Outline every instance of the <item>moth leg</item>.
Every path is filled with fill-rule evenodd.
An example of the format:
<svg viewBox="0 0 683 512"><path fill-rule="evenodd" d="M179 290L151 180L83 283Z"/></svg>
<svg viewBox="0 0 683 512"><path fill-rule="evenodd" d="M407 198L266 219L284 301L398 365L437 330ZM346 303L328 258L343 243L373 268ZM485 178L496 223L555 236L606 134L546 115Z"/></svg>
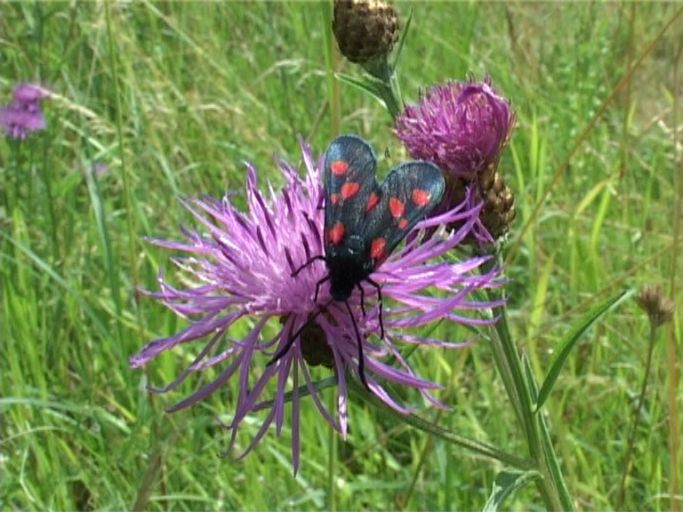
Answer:
<svg viewBox="0 0 683 512"><path fill-rule="evenodd" d="M314 316L310 318L292 335L284 346L279 350L275 354L265 366L270 366L276 362L284 356L290 349L296 340L307 326L311 324L314 319L319 315L322 310L321 308Z"/></svg>
<svg viewBox="0 0 683 512"><path fill-rule="evenodd" d="M291 274L291 277L295 277L305 268L314 262L320 260L325 260L324 256L320 255L313 257L306 262L295 271Z"/></svg>
<svg viewBox="0 0 683 512"><path fill-rule="evenodd" d="M349 305L348 300L344 300L344 303L351 319L354 329L356 336L358 348L358 370L360 379L362 383L369 392L370 390L366 377L365 372L365 368L363 348L361 339L359 331L353 314Z"/></svg>
<svg viewBox="0 0 683 512"><path fill-rule="evenodd" d="M322 306L311 316L307 320L289 339L285 345L279 350L275 354L265 366L270 366L276 362L284 356L290 349L294 343L297 338L299 337L306 327L308 327L315 319L318 316L325 310L328 308L332 301L331 299L328 303Z"/></svg>
<svg viewBox="0 0 683 512"><path fill-rule="evenodd" d="M329 274L323 278L316 283L315 293L314 298L314 303L317 303L317 301L319 293L319 289L322 284L331 279L331 274Z"/></svg>
<svg viewBox="0 0 683 512"><path fill-rule="evenodd" d="M366 316L366 312L364 304L364 300L365 298L364 294L364 290L360 283L356 283L356 285L360 292L360 303L362 312L364 317Z"/></svg>
<svg viewBox="0 0 683 512"><path fill-rule="evenodd" d="M380 335L380 339L384 338L383 312L383 303L381 289L380 285L370 278L364 279L373 286L377 290L379 307L379 313Z"/></svg>

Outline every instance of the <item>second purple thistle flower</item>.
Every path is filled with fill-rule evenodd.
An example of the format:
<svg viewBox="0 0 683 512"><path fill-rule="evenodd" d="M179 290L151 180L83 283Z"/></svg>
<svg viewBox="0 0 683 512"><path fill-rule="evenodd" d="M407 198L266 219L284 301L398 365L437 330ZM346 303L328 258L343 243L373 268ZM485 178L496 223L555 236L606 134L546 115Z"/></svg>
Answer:
<svg viewBox="0 0 683 512"><path fill-rule="evenodd" d="M286 402L292 402L292 452L295 471L299 464L299 409L301 396L307 391L325 419L344 436L347 431L347 378L358 378L358 345L353 323L344 304L330 300L329 286L323 285L315 302L316 285L328 272L323 262L312 263L307 271L293 277L295 270L316 255L323 254L323 209L322 160L313 159L309 148L302 145L305 176L285 161L277 165L286 182L282 191L276 194L270 186L268 196L258 188L256 168L247 165L247 212L238 211L228 195L221 200L203 198L189 207L202 226L201 232L185 230L185 242L154 240L156 244L188 255L174 260L181 272L183 285L177 288L160 276L160 291L149 294L176 312L191 319L190 325L179 333L150 342L130 360L133 367L141 367L161 353L193 341L203 344L188 369L162 391L170 391L189 375L212 367L222 368L217 377L169 409L175 411L194 404L225 386L234 386L235 411L229 425L234 439L238 428L248 414L267 409L266 417L244 454L260 440L274 420L278 434L284 423ZM374 290L370 287L365 289L366 306L364 315L357 290L348 300L361 337L369 389L390 407L405 413L411 410L394 399L384 386L391 383L414 389L433 405L441 405L430 391L440 386L417 375L397 347L401 343L448 348L462 347L467 341L450 342L422 337L416 329L439 320L472 325L491 322L476 315L477 310L488 309L493 305L471 298L480 289L497 285L496 270L483 275L476 271L487 258L474 258L456 263L443 258L466 237L477 217L478 209L469 210L463 205L417 225L434 233L427 239L417 235L393 253L371 276L381 286L384 299L384 340L379 337L379 305L371 300ZM338 383L338 408L335 414L324 406L315 387L309 367L320 363L333 369ZM276 365L265 367L266 362L289 341L292 335L311 322ZM452 233L439 226L458 221L464 225ZM310 321L321 305L330 303L326 310ZM248 331L237 340L228 334Z"/></svg>
<svg viewBox="0 0 683 512"><path fill-rule="evenodd" d="M490 165L495 165L514 125L515 118L508 101L496 93L487 77L483 82L451 82L431 87L419 103L407 107L396 120L395 132L413 157L435 163L446 173L469 181Z"/></svg>

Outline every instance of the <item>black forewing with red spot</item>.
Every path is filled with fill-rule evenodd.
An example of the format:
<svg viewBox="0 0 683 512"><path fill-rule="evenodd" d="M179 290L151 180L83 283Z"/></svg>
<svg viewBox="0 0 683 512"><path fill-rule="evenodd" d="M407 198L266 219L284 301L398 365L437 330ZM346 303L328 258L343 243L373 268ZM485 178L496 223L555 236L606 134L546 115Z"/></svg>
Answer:
<svg viewBox="0 0 683 512"><path fill-rule="evenodd" d="M389 256L396 246L420 220L424 219L427 215L440 201L445 189L445 182L441 171L434 165L426 162L412 161L400 165L393 169L382 184L378 188L379 199L372 209L365 213L359 234L368 242L368 255L376 266Z"/></svg>
<svg viewBox="0 0 683 512"><path fill-rule="evenodd" d="M335 245L342 244L344 239L350 234L361 234L364 221L364 209L371 195L378 188L375 177L376 167L376 157L371 147L363 140L358 137L346 135L336 138L330 145L326 153L324 167L325 211L325 242L326 252L330 244Z"/></svg>

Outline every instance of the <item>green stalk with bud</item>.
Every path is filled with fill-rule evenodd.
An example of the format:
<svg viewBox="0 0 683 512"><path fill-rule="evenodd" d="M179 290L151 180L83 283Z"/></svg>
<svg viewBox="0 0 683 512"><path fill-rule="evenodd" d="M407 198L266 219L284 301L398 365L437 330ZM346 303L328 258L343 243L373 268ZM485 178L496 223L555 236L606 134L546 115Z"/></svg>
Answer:
<svg viewBox="0 0 683 512"><path fill-rule="evenodd" d="M396 69L409 23L405 26L399 40L399 20L395 9L387 3L374 1L338 1L334 2L333 31L341 53L350 61L359 65L365 70L361 78L341 73L338 78L371 94L385 105L394 122L394 132L413 158L432 162L440 167L446 179L447 190L440 210L445 211L461 203L471 207L480 205L479 218L469 237L470 251L491 257L483 274L502 264L501 251L516 214L514 193L506 183L499 166L501 152L509 141L515 122L515 116L508 101L495 90L489 76L483 81L450 82L430 87L419 103L405 107L399 91ZM495 288L489 290L487 299L495 305L490 312L497 321L484 334L489 340L500 377L526 440L528 452L522 463L500 473L485 509L495 511L511 493L534 481L546 508L553 510L572 510L574 505L551 441L550 427L543 407L570 352L584 332L630 293L621 292L598 304L571 327L542 384L538 385L526 357L515 344L509 327L505 293ZM411 421L413 426L433 435L432 429ZM463 223L456 223L451 229L460 229ZM508 455L502 462L511 464Z"/></svg>
<svg viewBox="0 0 683 512"><path fill-rule="evenodd" d="M350 62L360 65L367 74L359 79L349 75L339 74L339 79L368 92L384 104L393 119L403 110L403 104L396 74L396 64L402 47L403 39L399 42L400 26L397 12L392 5L379 0L371 1L344 0L334 2L334 15L332 28L341 53ZM403 32L403 37L407 32L408 22Z"/></svg>

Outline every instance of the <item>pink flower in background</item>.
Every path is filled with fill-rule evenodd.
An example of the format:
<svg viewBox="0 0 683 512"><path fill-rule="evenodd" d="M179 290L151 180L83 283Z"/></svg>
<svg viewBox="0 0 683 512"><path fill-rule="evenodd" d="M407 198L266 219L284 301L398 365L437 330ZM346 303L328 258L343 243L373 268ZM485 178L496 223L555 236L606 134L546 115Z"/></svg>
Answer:
<svg viewBox="0 0 683 512"><path fill-rule="evenodd" d="M39 105L40 100L49 98L50 93L47 89L37 85L29 83L23 83L16 85L13 91L13 103L17 105L23 105L28 111Z"/></svg>
<svg viewBox="0 0 683 512"><path fill-rule="evenodd" d="M22 140L35 132L46 129L46 122L40 107L41 100L49 97L49 90L35 84L23 83L16 86L13 91L13 99L7 106L0 108L0 125L7 135L12 138Z"/></svg>
<svg viewBox="0 0 683 512"><path fill-rule="evenodd" d="M27 138L31 134L38 131L44 130L46 126L45 118L40 110L33 112L19 109L10 105L9 107L0 108L0 125L9 137L20 140Z"/></svg>
<svg viewBox="0 0 683 512"><path fill-rule="evenodd" d="M95 161L90 165L91 172L99 177L103 176L109 173L110 168L106 163L99 161Z"/></svg>

